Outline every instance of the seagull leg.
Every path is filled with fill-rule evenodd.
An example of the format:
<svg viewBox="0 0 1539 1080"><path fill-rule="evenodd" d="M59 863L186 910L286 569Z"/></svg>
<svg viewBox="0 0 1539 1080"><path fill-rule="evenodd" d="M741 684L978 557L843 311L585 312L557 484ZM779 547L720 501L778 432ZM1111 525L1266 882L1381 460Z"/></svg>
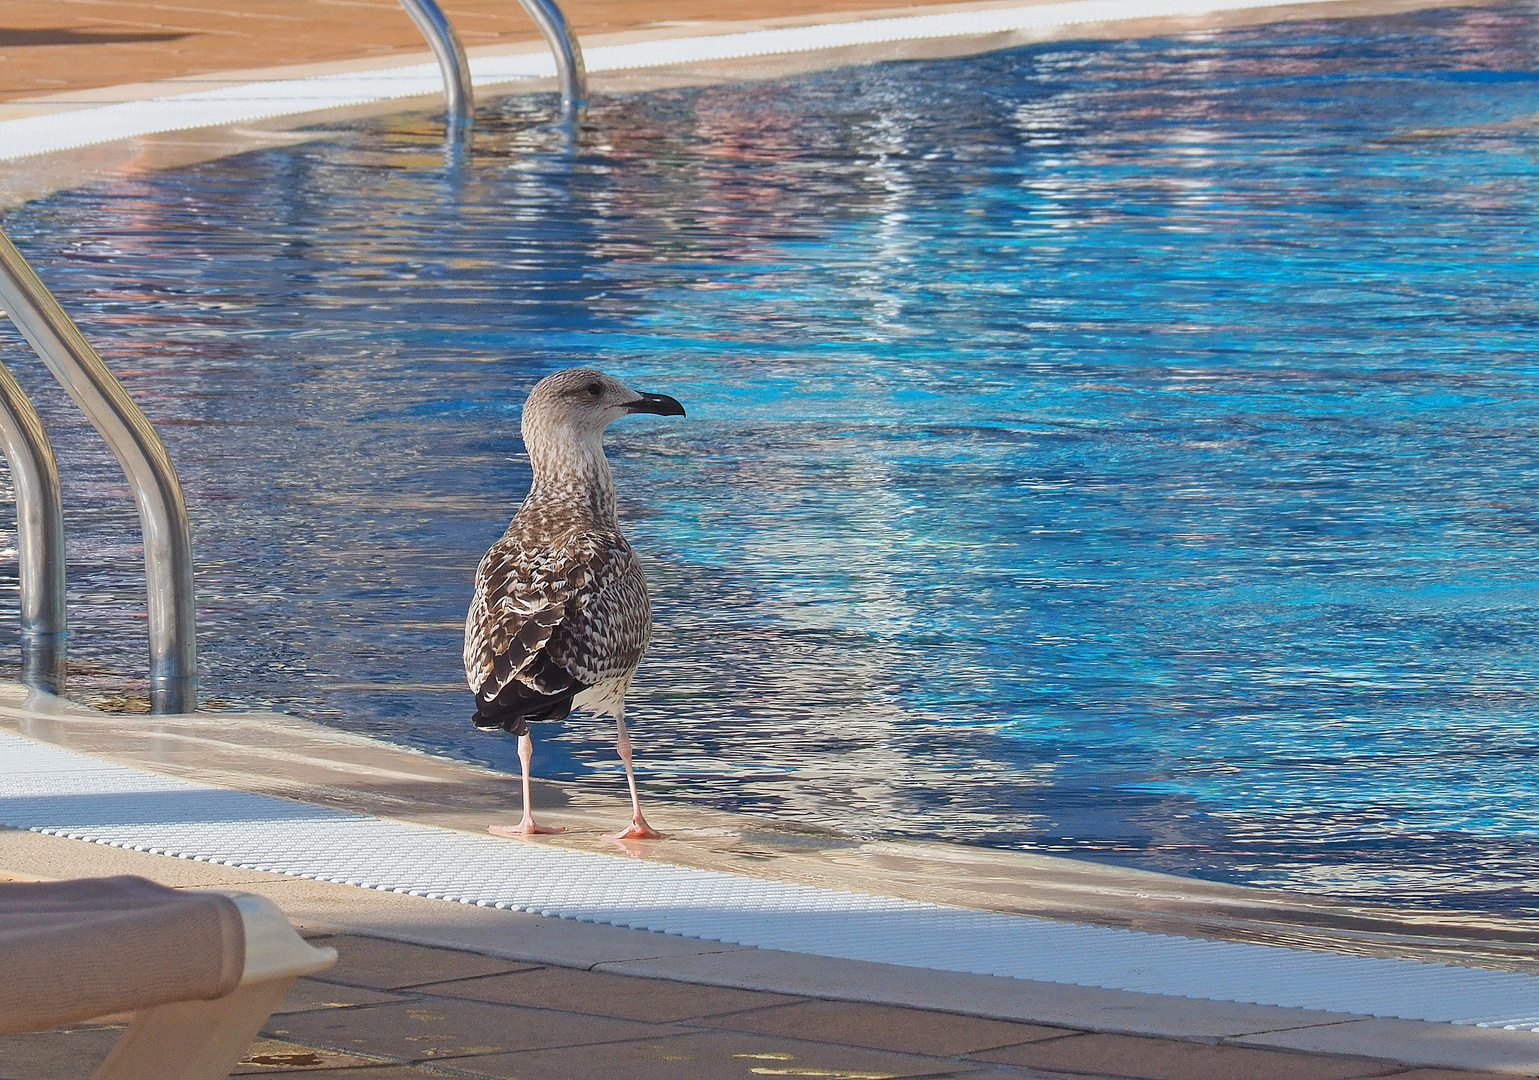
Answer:
<svg viewBox="0 0 1539 1080"><path fill-rule="evenodd" d="M530 765L532 757L532 737L525 733L518 738L518 752L521 764L523 803L523 817L517 826L491 825L488 831L496 835L514 837L527 835L560 833L566 830L560 826L552 827L538 825L534 820L531 807Z"/></svg>
<svg viewBox="0 0 1539 1080"><path fill-rule="evenodd" d="M650 827L641 812L636 783L632 766L631 746L623 717L623 708L617 713L618 751L625 768L633 809L633 817L631 825L620 833L610 835L609 839L647 839L660 838L660 834Z"/></svg>

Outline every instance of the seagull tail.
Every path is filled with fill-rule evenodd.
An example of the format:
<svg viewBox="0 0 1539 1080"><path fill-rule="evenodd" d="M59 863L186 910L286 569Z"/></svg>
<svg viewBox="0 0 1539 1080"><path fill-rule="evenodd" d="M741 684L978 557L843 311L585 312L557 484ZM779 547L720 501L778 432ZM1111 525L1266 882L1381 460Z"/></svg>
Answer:
<svg viewBox="0 0 1539 1080"><path fill-rule="evenodd" d="M502 729L518 736L527 735L530 721L547 721L564 719L571 710L573 698L586 687L578 686L557 694L544 695L514 680L494 698L487 700L477 695L478 710L471 718L476 727L482 729Z"/></svg>

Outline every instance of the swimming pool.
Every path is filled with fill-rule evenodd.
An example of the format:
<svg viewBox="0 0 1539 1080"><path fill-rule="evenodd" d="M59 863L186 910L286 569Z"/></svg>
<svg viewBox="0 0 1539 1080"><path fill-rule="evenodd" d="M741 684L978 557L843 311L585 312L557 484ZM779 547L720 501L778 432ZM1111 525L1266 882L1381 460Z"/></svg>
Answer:
<svg viewBox="0 0 1539 1080"><path fill-rule="evenodd" d="M204 694L237 705L263 704L514 770L513 742L473 731L458 656L470 575L527 483L515 436L521 393L549 369L593 360L639 387L680 397L690 420L617 424L610 444L628 528L649 569L658 631L632 700L642 784L655 794L849 829L1053 851L1209 877L1395 902L1529 914L1539 722L1536 562L1539 372L1530 341L1539 316L1534 5L1525 3L1127 42L1058 43L962 60L867 66L784 81L636 95L599 102L575 156L536 124L539 103L513 99L487 114L470 167L446 171L429 118L401 115L299 147L90 186L7 212L4 223L160 427L186 482L198 558ZM142 690L143 583L121 474L4 328L3 358L41 399L66 472L77 691L100 700ZM578 716L540 732L542 774L620 788L610 725Z"/></svg>

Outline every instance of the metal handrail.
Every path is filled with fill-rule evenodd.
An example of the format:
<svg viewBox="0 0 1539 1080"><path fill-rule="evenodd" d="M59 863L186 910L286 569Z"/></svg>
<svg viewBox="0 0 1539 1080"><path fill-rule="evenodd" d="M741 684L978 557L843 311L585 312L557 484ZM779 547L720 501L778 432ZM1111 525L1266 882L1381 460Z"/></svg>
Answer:
<svg viewBox="0 0 1539 1080"><path fill-rule="evenodd" d="M579 120L588 100L586 71L581 47L565 16L555 0L520 0L521 4L540 29L554 55L561 92L561 118L563 123L572 124Z"/></svg>
<svg viewBox="0 0 1539 1080"><path fill-rule="evenodd" d="M63 693L66 656L66 563L60 482L53 449L35 407L7 368L0 364L0 442L10 469L16 496L20 598L20 632L23 684L55 694Z"/></svg>
<svg viewBox="0 0 1539 1080"><path fill-rule="evenodd" d="M151 708L154 713L190 713L197 709L197 661L194 592L189 525L181 485L166 448L149 421L6 235L0 230L0 304L61 385L98 430L121 465L133 492L141 523L147 580Z"/></svg>
<svg viewBox="0 0 1539 1080"><path fill-rule="evenodd" d="M453 27L435 0L400 0L401 4L427 40L442 72L446 107L446 126L451 136L468 133L474 121L474 97L467 57L462 43ZM587 102L587 78L581 46L556 0L519 0L523 7L539 28L553 54L561 93L561 121L570 124L578 120Z"/></svg>
<svg viewBox="0 0 1539 1080"><path fill-rule="evenodd" d="M466 53L457 33L435 0L400 0L401 4L426 38L442 72L446 109L446 127L451 136L467 133L474 122L474 96Z"/></svg>
<svg viewBox="0 0 1539 1080"><path fill-rule="evenodd" d="M428 42L443 74L443 106L446 127L451 135L465 134L476 121L476 92L471 87L471 71L460 36L435 0L400 0L400 4ZM562 123L575 123L588 103L588 70L583 64L582 47L556 0L518 0L543 35L556 61L556 77L562 87Z"/></svg>

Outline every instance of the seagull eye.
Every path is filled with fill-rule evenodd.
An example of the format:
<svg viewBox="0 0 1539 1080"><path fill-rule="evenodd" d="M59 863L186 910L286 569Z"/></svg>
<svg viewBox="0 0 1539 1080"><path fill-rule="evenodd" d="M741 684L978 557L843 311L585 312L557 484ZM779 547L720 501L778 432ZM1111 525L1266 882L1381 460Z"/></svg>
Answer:
<svg viewBox="0 0 1539 1080"><path fill-rule="evenodd" d="M595 383L590 383L585 388L588 394L596 398L601 392L601 388L599 384Z"/></svg>

